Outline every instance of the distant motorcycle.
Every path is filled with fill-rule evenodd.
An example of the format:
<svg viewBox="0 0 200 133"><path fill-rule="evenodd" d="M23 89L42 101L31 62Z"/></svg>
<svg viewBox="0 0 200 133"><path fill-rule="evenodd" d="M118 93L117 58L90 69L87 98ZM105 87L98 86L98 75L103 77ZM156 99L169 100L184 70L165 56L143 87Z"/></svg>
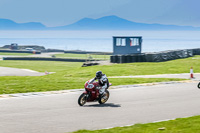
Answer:
<svg viewBox="0 0 200 133"><path fill-rule="evenodd" d="M100 103L98 104L103 104L108 100L110 95L108 90L106 88L105 93L102 97L99 92L99 91L101 88L98 82L95 82L94 79L90 79L92 80L87 81L84 86L85 90L80 96L78 100L78 104L81 106L83 106L86 102L90 102L97 101ZM113 85L110 82L109 86Z"/></svg>
<svg viewBox="0 0 200 133"><path fill-rule="evenodd" d="M200 90L200 81L197 86Z"/></svg>

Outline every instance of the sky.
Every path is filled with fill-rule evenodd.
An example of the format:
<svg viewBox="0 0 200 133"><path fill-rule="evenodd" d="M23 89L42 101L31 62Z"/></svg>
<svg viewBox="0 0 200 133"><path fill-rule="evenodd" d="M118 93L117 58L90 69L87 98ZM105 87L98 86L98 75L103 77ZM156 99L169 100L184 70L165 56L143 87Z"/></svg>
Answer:
<svg viewBox="0 0 200 133"><path fill-rule="evenodd" d="M60 26L71 24L77 21L86 17L96 19L104 16L115 15L122 18L132 21L136 22L149 23L172 24L173 25L186 25L191 26L200 27L200 10L199 6L200 4L200 0L0 0L0 18L9 19L19 23L32 22L40 22L45 25L49 27Z"/></svg>

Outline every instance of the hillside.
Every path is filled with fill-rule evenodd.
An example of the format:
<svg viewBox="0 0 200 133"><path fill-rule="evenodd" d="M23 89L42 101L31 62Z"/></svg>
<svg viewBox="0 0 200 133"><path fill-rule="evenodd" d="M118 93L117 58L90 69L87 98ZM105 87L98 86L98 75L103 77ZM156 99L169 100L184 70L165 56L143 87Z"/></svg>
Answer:
<svg viewBox="0 0 200 133"><path fill-rule="evenodd" d="M129 21L125 19L115 16L106 16L98 19L84 18L72 24L64 26L59 27L55 27L52 29L59 29L64 30L62 29L69 30L200 30L200 28L196 28L191 26L182 26L170 25L152 24L140 23Z"/></svg>
<svg viewBox="0 0 200 133"><path fill-rule="evenodd" d="M7 19L0 19L0 30L39 30L46 29L46 26L38 22L21 23L17 23L11 20Z"/></svg>

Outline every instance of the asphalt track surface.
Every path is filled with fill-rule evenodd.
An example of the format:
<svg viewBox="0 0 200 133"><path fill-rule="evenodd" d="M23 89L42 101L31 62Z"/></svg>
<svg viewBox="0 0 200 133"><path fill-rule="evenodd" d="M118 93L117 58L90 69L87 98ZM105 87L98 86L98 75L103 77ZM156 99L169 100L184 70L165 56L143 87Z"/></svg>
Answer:
<svg viewBox="0 0 200 133"><path fill-rule="evenodd" d="M0 76L40 76L45 75L45 72L42 73L35 71L27 69L22 69L14 68L4 67L0 67Z"/></svg>
<svg viewBox="0 0 200 133"><path fill-rule="evenodd" d="M156 85L152 86L132 87L117 89L110 89L110 98L106 104L100 106L97 102L87 103L82 107L78 106L77 100L82 91L77 91L64 94L51 95L47 96L8 98L0 98L0 128L2 133L62 133L74 131L81 129L88 129L92 130L120 126L131 125L137 123L144 123L190 116L200 115L200 91L197 87L198 80L193 83L186 83L164 84Z"/></svg>
<svg viewBox="0 0 200 133"><path fill-rule="evenodd" d="M27 69L9 68L11 67L0 67L0 76L41 76L46 75L44 71L43 73ZM50 53L35 54L26 56L21 56L5 55L0 55L0 58L7 57L50 57L55 54L60 54L57 52L52 52ZM48 73L50 74L53 72Z"/></svg>
<svg viewBox="0 0 200 133"><path fill-rule="evenodd" d="M39 72L28 69L11 68L9 67L0 67L0 76L42 76L48 74L46 73L51 74L55 72Z"/></svg>

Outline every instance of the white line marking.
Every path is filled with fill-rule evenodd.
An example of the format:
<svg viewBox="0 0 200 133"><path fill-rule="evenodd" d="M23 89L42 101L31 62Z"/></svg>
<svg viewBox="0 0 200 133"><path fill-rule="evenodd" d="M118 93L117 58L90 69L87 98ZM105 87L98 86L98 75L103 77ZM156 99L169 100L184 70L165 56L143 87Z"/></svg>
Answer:
<svg viewBox="0 0 200 133"><path fill-rule="evenodd" d="M20 69L23 70L30 72L39 73L39 72L33 70L27 69Z"/></svg>

